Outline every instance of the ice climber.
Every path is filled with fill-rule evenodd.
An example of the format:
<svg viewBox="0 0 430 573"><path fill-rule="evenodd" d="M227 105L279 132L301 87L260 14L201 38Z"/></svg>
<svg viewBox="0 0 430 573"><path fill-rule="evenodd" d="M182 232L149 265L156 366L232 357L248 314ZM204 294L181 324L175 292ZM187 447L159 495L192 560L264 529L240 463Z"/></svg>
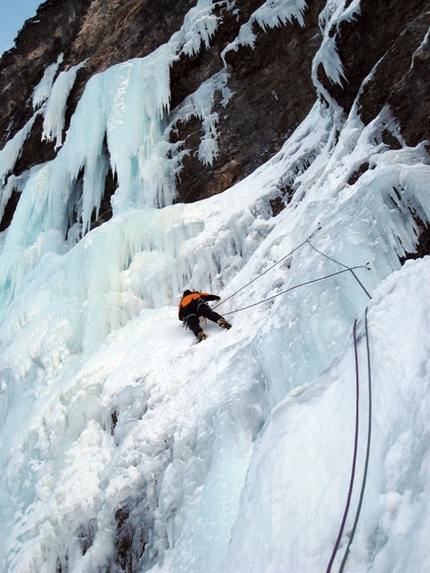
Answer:
<svg viewBox="0 0 430 573"><path fill-rule="evenodd" d="M206 338L206 334L200 325L200 317L204 317L218 324L221 328L230 329L231 325L220 315L212 310L206 302L209 301L220 301L219 296L203 292L195 291L185 290L179 304L178 313L179 320L183 321L193 332L200 342Z"/></svg>

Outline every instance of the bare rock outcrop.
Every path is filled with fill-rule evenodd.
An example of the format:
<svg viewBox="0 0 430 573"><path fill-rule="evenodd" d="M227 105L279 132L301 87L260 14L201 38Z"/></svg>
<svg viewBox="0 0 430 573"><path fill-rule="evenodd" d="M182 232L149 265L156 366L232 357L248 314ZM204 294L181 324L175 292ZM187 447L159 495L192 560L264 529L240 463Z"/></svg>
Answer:
<svg viewBox="0 0 430 573"><path fill-rule="evenodd" d="M304 26L295 21L264 30L254 23L255 43L253 48L247 45L227 52L228 87L234 95L227 104L215 101L215 110L219 115L219 153L211 165L204 164L196 157L202 130L201 120L195 116L177 126L175 136L188 151L177 184L178 201L189 202L221 192L254 170L280 149L285 139L304 119L318 96L312 78L312 67L315 54L321 43L319 15L326 4L325 0L309 2L304 14ZM4 54L0 62L0 148L24 125L32 113L29 103L32 91L42 77L45 69L64 54L58 73L84 61L68 100L66 121L69 121L88 80L92 75L131 58L145 56L167 41L182 24L185 14L196 4L196 0L66 0L60 3L48 0L38 8L36 17L27 22L18 36L15 48ZM430 19L426 0L413 0L405 7L403 0L390 0L389 6L370 0L361 0L359 15L330 31L343 65L343 85L331 83L320 66L316 71L318 79L347 115L355 102L364 122L370 122L384 106L389 106L406 142L412 146L430 138L429 40L425 41ZM171 68L171 110L175 108L204 81L223 67L222 52L237 36L240 27L263 2L259 0L236 0L234 10L229 9L226 3L218 3L219 26L209 45L194 57L182 57ZM42 122L37 119L13 171L17 175L34 165L52 159L56 151L51 143L41 142ZM109 198L116 185L111 172L106 180L106 190L101 217L109 218ZM4 229L16 203L16 193L2 223Z"/></svg>

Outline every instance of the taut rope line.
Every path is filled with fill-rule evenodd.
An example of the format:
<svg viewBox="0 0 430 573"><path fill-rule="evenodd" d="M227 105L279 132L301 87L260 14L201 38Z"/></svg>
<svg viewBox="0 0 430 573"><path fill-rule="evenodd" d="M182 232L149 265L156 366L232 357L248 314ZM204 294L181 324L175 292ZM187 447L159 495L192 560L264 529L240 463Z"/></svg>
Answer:
<svg viewBox="0 0 430 573"><path fill-rule="evenodd" d="M319 227L311 233L311 235L287 254L273 264L267 269L250 281L241 287L212 308L216 309L237 294L246 288L262 276L289 257L307 243L308 245L322 256L343 267L345 271L340 271L320 278L308 281L292 287L256 303L249 305L237 310L228 312L223 314L227 315L256 306L292 290L299 287L314 283L347 271L351 272L355 279L366 294L370 299L371 296L354 271L356 269L361 268L365 268L369 270L369 264L350 267L340 262L321 251L312 244L310 240L313 236L321 228Z"/></svg>
<svg viewBox="0 0 430 573"><path fill-rule="evenodd" d="M346 272L350 272L363 290L369 299L373 298L353 270L360 268L365 268L369 270L369 264L350 267L324 253L314 246L310 240L319 228L319 226L309 237L263 272L226 298L214 308L218 307L254 282L290 256L307 243L313 249L324 257L341 266L343 270L295 285L276 294L259 301L223 314L228 315L255 307L298 288L312 284ZM354 447L349 488L342 521L326 572L331 573L332 566L342 538L351 502L352 494L355 478L358 448L359 420L359 376L357 336L356 332L357 320L354 320L353 335L354 345L356 389L355 424ZM369 461L371 436L372 398L370 354L367 315L368 310L366 307L365 318L365 329L368 371L368 390L369 398L367 449L361 489L358 504L350 537L340 566L339 573L343 573L357 526L362 505L367 477Z"/></svg>
<svg viewBox="0 0 430 573"><path fill-rule="evenodd" d="M372 420L372 393L371 370L370 349L368 327L368 321L367 316L368 310L366 307L365 316L365 325L366 345L367 359L368 381L368 393L369 399L368 414L368 432L367 439L366 456L361 489L354 522L350 537L339 571L339 573L342 573L348 557L351 545L353 541L358 522L364 496L364 491L367 479L370 451L371 440Z"/></svg>
<svg viewBox="0 0 430 573"><path fill-rule="evenodd" d="M225 316L236 313L256 306L262 304L286 293L301 287L305 286L321 281L358 268L366 268L365 265L360 265L353 267L348 267L342 270L314 279L295 285L262 300L229 312L223 313L224 317Z"/></svg>
<svg viewBox="0 0 430 573"><path fill-rule="evenodd" d="M218 307L254 282L290 256L307 243L313 249L324 257L341 266L343 270L295 285L276 294L238 309L223 314L228 315L255 307L298 288L324 280L346 272L350 272L370 300L372 297L354 271L359 268L365 268L369 270L369 264L350 267L322 252L311 243L310 239L320 227L318 227L310 236L286 255L273 264L266 270L234 292L214 308ZM341 524L326 572L331 573L331 569L340 544L350 506L355 477L358 447L359 421L359 381L358 350L356 330L358 320L354 320L353 333L355 364L356 392L354 448L349 487L346 504ZM361 489L355 517L351 533L340 568L338 573L343 573L357 526L364 496L364 490L366 485L369 462L371 437L372 398L370 352L367 315L368 310L366 307L365 318L365 328L368 374L368 393L369 397L367 449Z"/></svg>
<svg viewBox="0 0 430 573"><path fill-rule="evenodd" d="M256 277L231 294L217 305L213 307L214 309L219 307L222 304L243 290L269 271L282 262L307 243L320 228L320 227L317 228L309 235L310 236L297 246L291 251L273 264L267 269L261 273Z"/></svg>
<svg viewBox="0 0 430 573"><path fill-rule="evenodd" d="M355 417L355 424L354 447L353 457L350 480L346 504L341 524L335 544L325 573L330 573L334 559L339 547L350 505L354 482L357 456L359 425L359 375L358 360L357 341L356 330L357 320L355 320L353 327L354 350L355 360L355 372L356 382L355 386L356 394Z"/></svg>
<svg viewBox="0 0 430 573"><path fill-rule="evenodd" d="M310 242L310 238L308 238L306 242L317 252L326 258L345 268L347 268L352 274L361 287L364 291L370 300L371 296L367 290L354 272L354 268L359 268L361 267L348 267L344 264L338 261L324 253L318 249ZM365 268L369 268L367 263L367 265L364 265Z"/></svg>

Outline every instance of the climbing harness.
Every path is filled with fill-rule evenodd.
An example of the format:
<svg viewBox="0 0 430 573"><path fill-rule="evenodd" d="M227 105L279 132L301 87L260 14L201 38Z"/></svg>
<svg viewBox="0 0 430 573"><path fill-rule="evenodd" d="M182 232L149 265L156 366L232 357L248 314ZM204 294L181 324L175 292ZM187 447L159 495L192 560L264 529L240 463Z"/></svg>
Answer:
<svg viewBox="0 0 430 573"><path fill-rule="evenodd" d="M191 317L198 317L199 315L195 313L190 313L186 315L183 320L183 322L188 328L188 319Z"/></svg>

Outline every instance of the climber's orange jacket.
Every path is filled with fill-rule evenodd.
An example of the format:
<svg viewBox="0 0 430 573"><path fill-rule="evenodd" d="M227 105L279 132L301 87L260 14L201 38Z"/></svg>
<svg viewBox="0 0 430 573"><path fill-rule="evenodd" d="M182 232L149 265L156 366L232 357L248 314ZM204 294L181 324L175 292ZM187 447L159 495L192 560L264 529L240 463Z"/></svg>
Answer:
<svg viewBox="0 0 430 573"><path fill-rule="evenodd" d="M211 301L220 300L219 296L204 292L196 291L192 291L186 290L183 295L178 307L178 316L179 320L185 320L188 315L193 314L199 314L199 305L203 304L207 301Z"/></svg>

